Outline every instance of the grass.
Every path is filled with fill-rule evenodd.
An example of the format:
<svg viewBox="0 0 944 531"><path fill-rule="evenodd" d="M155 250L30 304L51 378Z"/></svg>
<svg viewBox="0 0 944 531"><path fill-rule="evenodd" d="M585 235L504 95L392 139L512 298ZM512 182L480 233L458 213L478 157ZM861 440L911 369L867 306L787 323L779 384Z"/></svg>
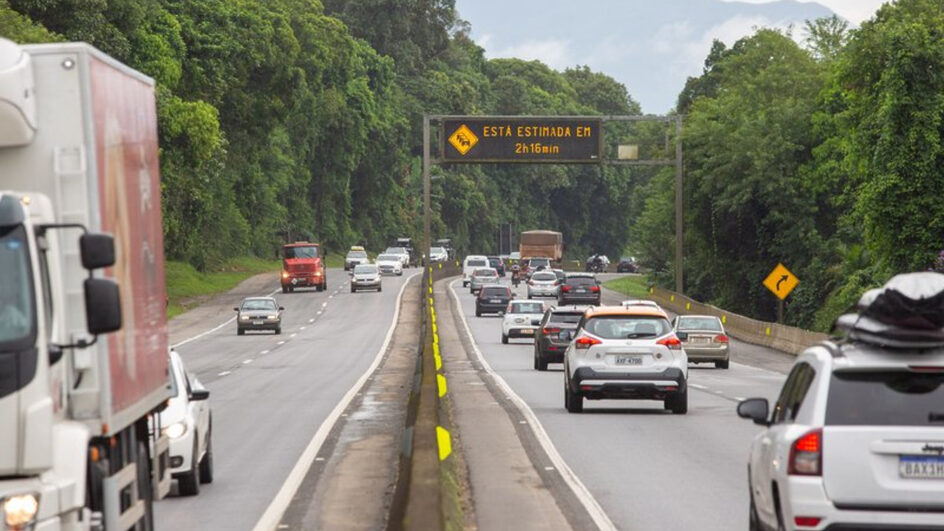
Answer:
<svg viewBox="0 0 944 531"><path fill-rule="evenodd" d="M254 257L244 257L231 260L215 271L199 272L187 263L169 260L166 264L166 286L168 298L167 317L172 318L199 304L203 298L231 290L244 280L256 274L280 270L281 262L277 260L265 260Z"/></svg>
<svg viewBox="0 0 944 531"><path fill-rule="evenodd" d="M603 286L609 289L637 298L649 298L649 281L645 276L637 275L630 275L611 280L604 283Z"/></svg>

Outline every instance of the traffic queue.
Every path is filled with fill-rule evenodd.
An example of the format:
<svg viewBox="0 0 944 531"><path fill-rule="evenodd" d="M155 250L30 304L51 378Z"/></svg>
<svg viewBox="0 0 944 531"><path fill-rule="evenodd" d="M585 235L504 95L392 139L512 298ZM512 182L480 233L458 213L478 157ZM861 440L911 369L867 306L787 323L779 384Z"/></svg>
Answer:
<svg viewBox="0 0 944 531"><path fill-rule="evenodd" d="M944 275L932 271L895 276L884 287L864 293L855 312L840 317L835 326L842 335L807 349L797 356L775 402L764 398L739 399L735 413L763 428L753 439L743 441L748 450L749 529L944 529L944 306ZM583 413L586 400L660 400L668 413L685 414L689 411L689 367L694 364L711 364L724 375L737 355L732 356L732 340L721 319L712 315L673 315L651 300L629 299L617 305L601 305L601 283L593 273L554 270L554 260L523 258L512 270L512 281L506 284L484 255L471 255L464 262L461 281L475 296L475 315L498 314L501 344L532 342L534 371L547 371L549 364L563 363L562 407L570 413Z"/></svg>

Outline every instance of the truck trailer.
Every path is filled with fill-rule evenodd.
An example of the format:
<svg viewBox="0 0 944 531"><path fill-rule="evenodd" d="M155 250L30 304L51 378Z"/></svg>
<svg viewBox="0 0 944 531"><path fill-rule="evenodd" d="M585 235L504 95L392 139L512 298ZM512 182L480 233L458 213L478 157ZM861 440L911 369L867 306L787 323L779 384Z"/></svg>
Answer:
<svg viewBox="0 0 944 531"><path fill-rule="evenodd" d="M0 38L0 353L0 529L67 530L153 528L152 502L169 491L168 440L161 432L158 414L170 397L155 82L83 42L19 46Z"/></svg>
<svg viewBox="0 0 944 531"><path fill-rule="evenodd" d="M539 257L551 258L551 261L558 262L562 259L563 253L563 238L561 233L548 230L533 230L520 233L519 244L520 260Z"/></svg>

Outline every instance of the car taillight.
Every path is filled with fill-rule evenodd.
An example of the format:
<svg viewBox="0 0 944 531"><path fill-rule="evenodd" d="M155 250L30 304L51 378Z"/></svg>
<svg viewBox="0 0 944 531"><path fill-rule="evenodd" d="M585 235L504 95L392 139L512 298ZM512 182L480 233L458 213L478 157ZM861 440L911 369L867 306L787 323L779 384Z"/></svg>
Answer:
<svg viewBox="0 0 944 531"><path fill-rule="evenodd" d="M794 442L791 446L788 467L788 474L793 475L818 476L822 476L822 448L823 442L821 429L817 429L806 433Z"/></svg>
<svg viewBox="0 0 944 531"><path fill-rule="evenodd" d="M662 345L667 347L671 350L679 350L682 348L682 344L680 340L675 336L673 335L659 340L658 339L657 344Z"/></svg>
<svg viewBox="0 0 944 531"><path fill-rule="evenodd" d="M590 289L590 291L594 293L598 293L600 291L600 287L598 286L591 286Z"/></svg>
<svg viewBox="0 0 944 531"><path fill-rule="evenodd" d="M944 366L925 366L909 365L908 369L913 372L924 372L933 373L944 372Z"/></svg>
<svg viewBox="0 0 944 531"><path fill-rule="evenodd" d="M567 285L564 285L561 287L561 291L566 293L571 291L571 286Z"/></svg>
<svg viewBox="0 0 944 531"><path fill-rule="evenodd" d="M546 335L555 334L560 332L562 330L558 327L544 327L542 332Z"/></svg>
<svg viewBox="0 0 944 531"><path fill-rule="evenodd" d="M581 336L574 341L576 349L587 349L594 345L602 344L601 340L595 338L590 336Z"/></svg>
<svg viewBox="0 0 944 531"><path fill-rule="evenodd" d="M724 334L720 334L715 336L714 341L720 343L727 343L729 342L729 338L725 335Z"/></svg>

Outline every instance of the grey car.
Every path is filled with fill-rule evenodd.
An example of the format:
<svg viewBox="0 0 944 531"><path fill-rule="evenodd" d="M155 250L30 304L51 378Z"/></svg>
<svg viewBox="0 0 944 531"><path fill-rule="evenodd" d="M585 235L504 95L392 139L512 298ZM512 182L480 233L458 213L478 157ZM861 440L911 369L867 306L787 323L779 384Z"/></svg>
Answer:
<svg viewBox="0 0 944 531"><path fill-rule="evenodd" d="M707 315L684 315L675 317L672 322L673 328L677 336L682 342L682 347L687 354L689 362L697 363L708 362L714 362L716 367L720 369L728 369L730 357L729 339L725 332L722 322L718 317Z"/></svg>
<svg viewBox="0 0 944 531"><path fill-rule="evenodd" d="M351 276L351 283L350 288L352 294L360 290L371 290L382 291L381 276L378 266L373 264L364 264L355 266Z"/></svg>
<svg viewBox="0 0 944 531"><path fill-rule="evenodd" d="M470 284L470 292L473 294L481 290L482 286L488 284L495 284L499 283L499 276L497 272L494 268L486 267L475 269L471 277Z"/></svg>
<svg viewBox="0 0 944 531"><path fill-rule="evenodd" d="M243 300L240 306L234 308L237 313L237 335L243 335L248 330L270 330L277 334L281 334L281 319L284 307L279 306L275 299L271 297L250 297Z"/></svg>

